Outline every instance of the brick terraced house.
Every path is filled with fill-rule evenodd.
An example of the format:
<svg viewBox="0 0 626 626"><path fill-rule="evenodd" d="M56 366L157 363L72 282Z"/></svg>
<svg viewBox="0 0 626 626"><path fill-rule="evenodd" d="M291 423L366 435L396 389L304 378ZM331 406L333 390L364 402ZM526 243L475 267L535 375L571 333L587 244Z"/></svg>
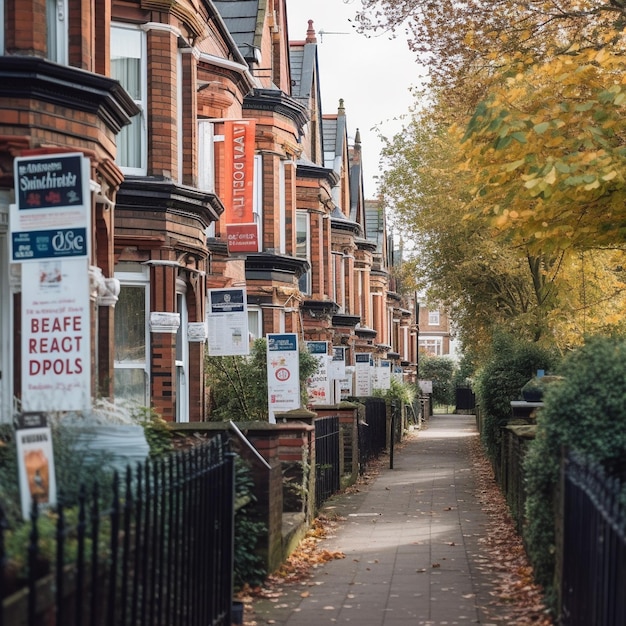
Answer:
<svg viewBox="0 0 626 626"><path fill-rule="evenodd" d="M96 397L124 399L152 407L168 421L201 421L209 418L205 375L207 291L213 288L245 287L251 336L260 337L272 332L296 332L302 340L323 340L344 348L348 365L359 351L390 360L410 372L416 358L416 327L412 306L394 291L386 228L377 202L364 200L360 136L351 137L343 101L334 114L322 114L315 31L312 22L303 26L305 41L289 41L284 0L0 0L0 415L0 421L10 421L15 410L47 410L41 389L59 384L72 367L81 371L83 389L73 382L65 398L75 398L79 409ZM62 201L57 189L46 189L46 179L78 181ZM87 238L82 248L53 245L61 231L66 242L84 232ZM70 358L80 345L80 366Z"/></svg>

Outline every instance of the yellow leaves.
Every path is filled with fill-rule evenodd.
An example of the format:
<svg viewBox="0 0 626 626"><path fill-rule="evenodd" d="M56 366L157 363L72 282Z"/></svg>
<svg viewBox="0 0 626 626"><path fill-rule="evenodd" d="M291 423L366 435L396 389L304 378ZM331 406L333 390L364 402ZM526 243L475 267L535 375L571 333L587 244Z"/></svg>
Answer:
<svg viewBox="0 0 626 626"><path fill-rule="evenodd" d="M548 173L543 179L544 182L549 185L553 185L556 181L556 170L553 166Z"/></svg>
<svg viewBox="0 0 626 626"><path fill-rule="evenodd" d="M515 161L508 163L503 166L504 171L507 172L511 172L519 168L520 167L525 164L526 160L525 158L522 158Z"/></svg>

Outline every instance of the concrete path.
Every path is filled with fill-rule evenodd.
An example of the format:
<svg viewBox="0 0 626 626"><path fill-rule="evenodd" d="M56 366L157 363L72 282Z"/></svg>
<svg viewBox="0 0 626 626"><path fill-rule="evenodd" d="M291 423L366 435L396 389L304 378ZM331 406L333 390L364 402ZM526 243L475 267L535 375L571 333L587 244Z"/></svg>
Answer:
<svg viewBox="0 0 626 626"><path fill-rule="evenodd" d="M488 559L481 551L481 537L485 536L488 519L475 497L477 487L470 459L470 444L477 435L474 415L434 415L424 429L409 436L407 442L395 450L392 470L388 461L376 478L357 492L342 494L330 500L324 510L328 516L335 514L345 519L338 523L336 535L322 540L322 549L344 552L345 558L327 562L314 570L312 578L301 584L287 586L280 598L256 600L253 605L257 625L272 624L280 626L318 626L330 624L351 624L357 626L386 626L475 624L504 626L511 624L501 611L500 617L493 614L494 575L485 564Z"/></svg>

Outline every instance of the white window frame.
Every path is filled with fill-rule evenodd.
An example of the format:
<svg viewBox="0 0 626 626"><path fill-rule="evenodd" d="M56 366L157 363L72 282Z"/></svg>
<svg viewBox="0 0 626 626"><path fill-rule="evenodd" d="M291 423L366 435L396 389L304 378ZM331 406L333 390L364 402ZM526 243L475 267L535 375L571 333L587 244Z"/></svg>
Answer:
<svg viewBox="0 0 626 626"><path fill-rule="evenodd" d="M122 264L116 268L115 276L120 282L120 287L140 287L144 288L145 298L145 329L144 333L145 341L145 353L143 361L120 361L114 360L114 369L143 369L145 385L143 406L149 406L150 390L150 329L149 325L150 313L150 284L149 275L147 269L133 264ZM116 391L116 398L119 396Z"/></svg>
<svg viewBox="0 0 626 626"><path fill-rule="evenodd" d="M443 337L424 337L419 339L419 348L423 350L429 354L436 356L443 356Z"/></svg>
<svg viewBox="0 0 626 626"><path fill-rule="evenodd" d="M11 330L13 326L12 311L12 299L9 286L8 255L7 247L8 241L2 220L0 219L0 375L0 423L12 423L12 405L13 371L11 364L13 352L13 342ZM0 218L4 215L0 210Z"/></svg>
<svg viewBox="0 0 626 626"><path fill-rule="evenodd" d="M255 340L263 337L263 313L261 307L253 305L247 305L248 324L248 328L251 340Z"/></svg>
<svg viewBox="0 0 626 626"><path fill-rule="evenodd" d="M197 176L199 189L211 193L215 193L215 156L214 143L219 139L215 134L215 124L209 119L198 119L198 166ZM223 136L221 138L223 142Z"/></svg>
<svg viewBox="0 0 626 626"><path fill-rule="evenodd" d="M439 326L440 324L440 312L437 308L436 310L429 310L428 313L428 325L431 326Z"/></svg>
<svg viewBox="0 0 626 626"><path fill-rule="evenodd" d="M183 108L183 58L182 51L179 50L177 55L176 72L177 70L176 81L177 119L177 167L178 183L182 184L183 180L184 164L184 147L185 139L183 121L184 123Z"/></svg>
<svg viewBox="0 0 626 626"><path fill-rule="evenodd" d="M187 286L180 278L177 282L176 296L177 308L180 318L180 323L176 337L176 358L175 362L176 376L176 396L175 400L176 418L176 422L181 423L185 423L189 422L189 362L188 313L186 297Z"/></svg>
<svg viewBox="0 0 626 626"><path fill-rule="evenodd" d="M286 193L285 184L286 178L285 165L285 161L281 159L278 170L279 214L279 243L278 247L281 255L286 255Z"/></svg>
<svg viewBox="0 0 626 626"><path fill-rule="evenodd" d="M263 233L263 156L257 153L254 157L254 170L253 193L253 209L254 223L256 223L258 227L259 247L262 252L265 249Z"/></svg>
<svg viewBox="0 0 626 626"><path fill-rule="evenodd" d="M136 26L123 23L111 22L111 33L114 30L132 32L140 36L140 97L133 100L141 111L133 118L132 125L140 124L140 153L139 166L129 166L120 164L119 159L119 153L116 161L122 172L128 175L132 175L143 176L147 174L147 148L148 144L147 135L147 123L148 101L147 86L148 82L147 71L147 36L144 30ZM113 42L111 46L113 52Z"/></svg>
<svg viewBox="0 0 626 626"><path fill-rule="evenodd" d="M63 65L67 65L69 61L68 48L69 31L68 24L69 20L68 11L67 0L46 0L46 15L47 59ZM2 12L4 18L4 8Z"/></svg>
<svg viewBox="0 0 626 626"><path fill-rule="evenodd" d="M301 292L308 295L312 294L311 245L311 221L309 212L302 210L296 210L296 248L295 257L309 261L309 270L300 277L299 282L299 287ZM305 239L304 237L305 251L303 255L298 249L298 234L302 232L300 226L301 220L304 220L304 225Z"/></svg>
<svg viewBox="0 0 626 626"><path fill-rule="evenodd" d="M5 0L0 0L0 55L4 55L5 53Z"/></svg>

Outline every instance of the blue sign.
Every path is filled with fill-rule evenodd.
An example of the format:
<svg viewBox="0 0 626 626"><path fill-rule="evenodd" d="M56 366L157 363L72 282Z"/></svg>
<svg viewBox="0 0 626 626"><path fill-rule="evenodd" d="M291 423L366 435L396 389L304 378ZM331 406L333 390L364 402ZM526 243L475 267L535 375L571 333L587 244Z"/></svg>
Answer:
<svg viewBox="0 0 626 626"><path fill-rule="evenodd" d="M314 354L327 354L328 350L328 342L324 341L306 341L307 348L309 353Z"/></svg>
<svg viewBox="0 0 626 626"><path fill-rule="evenodd" d="M17 262L30 260L60 258L81 257L87 256L87 233L86 228L74 228L70 229L61 229L38 231L12 232L12 261Z"/></svg>
<svg viewBox="0 0 626 626"><path fill-rule="evenodd" d="M297 334L288 333L288 334L267 334L268 351L293 351L297 350Z"/></svg>
<svg viewBox="0 0 626 626"><path fill-rule="evenodd" d="M20 210L39 209L56 207L79 206L84 205L83 190L82 162L83 154L59 154L51 156L43 157L19 158L15 159L16 193L16 201Z"/></svg>

